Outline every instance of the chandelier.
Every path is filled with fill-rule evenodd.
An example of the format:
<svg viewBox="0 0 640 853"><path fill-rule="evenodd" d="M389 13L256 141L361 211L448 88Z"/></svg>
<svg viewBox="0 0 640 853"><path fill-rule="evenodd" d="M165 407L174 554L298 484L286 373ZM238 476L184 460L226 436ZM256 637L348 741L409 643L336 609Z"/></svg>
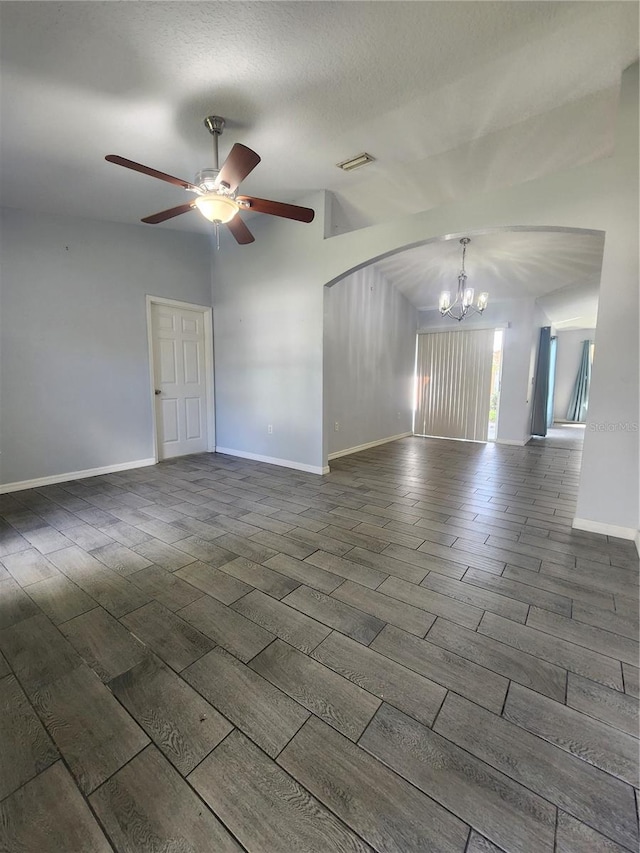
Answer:
<svg viewBox="0 0 640 853"><path fill-rule="evenodd" d="M441 315L460 321L470 312L482 314L487 306L489 294L485 292L480 293L474 305L474 288L466 286L467 276L465 269L465 261L466 247L470 242L470 238L464 237L459 241L463 247L461 271L458 276L458 283L456 296L452 303L450 291L443 291L440 296L439 303L439 308Z"/></svg>

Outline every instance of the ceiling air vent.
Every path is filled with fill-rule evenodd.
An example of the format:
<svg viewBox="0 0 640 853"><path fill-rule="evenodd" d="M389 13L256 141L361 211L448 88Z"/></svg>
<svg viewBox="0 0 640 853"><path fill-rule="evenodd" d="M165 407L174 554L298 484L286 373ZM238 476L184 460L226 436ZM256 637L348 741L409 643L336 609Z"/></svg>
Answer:
<svg viewBox="0 0 640 853"><path fill-rule="evenodd" d="M337 164L338 168L348 172L361 167L375 160L373 156L365 152L350 159Z"/></svg>

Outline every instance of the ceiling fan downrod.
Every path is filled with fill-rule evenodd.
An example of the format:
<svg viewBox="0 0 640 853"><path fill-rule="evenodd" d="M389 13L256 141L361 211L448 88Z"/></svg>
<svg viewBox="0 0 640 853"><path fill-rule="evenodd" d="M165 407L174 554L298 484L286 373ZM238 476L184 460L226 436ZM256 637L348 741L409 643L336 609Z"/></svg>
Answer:
<svg viewBox="0 0 640 853"><path fill-rule="evenodd" d="M219 171L219 153L218 140L223 131L225 124L225 119L219 116L212 115L205 118L203 122L213 137L214 165L215 170Z"/></svg>

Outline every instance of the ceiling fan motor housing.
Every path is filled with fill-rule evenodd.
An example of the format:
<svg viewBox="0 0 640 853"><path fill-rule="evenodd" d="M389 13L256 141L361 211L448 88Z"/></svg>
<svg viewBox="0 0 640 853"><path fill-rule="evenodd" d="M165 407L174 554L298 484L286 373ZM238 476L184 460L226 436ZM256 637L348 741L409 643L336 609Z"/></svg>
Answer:
<svg viewBox="0 0 640 853"><path fill-rule="evenodd" d="M194 182L205 193L216 191L228 195L232 195L229 190L229 185L224 182L219 182L218 179L220 173L220 169L214 168L205 168L197 172Z"/></svg>

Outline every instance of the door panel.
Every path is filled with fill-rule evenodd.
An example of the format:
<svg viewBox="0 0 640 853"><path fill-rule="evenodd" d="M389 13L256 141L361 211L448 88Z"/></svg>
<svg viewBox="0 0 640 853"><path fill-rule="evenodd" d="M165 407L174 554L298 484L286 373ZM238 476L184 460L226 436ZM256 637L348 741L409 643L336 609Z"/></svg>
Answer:
<svg viewBox="0 0 640 853"><path fill-rule="evenodd" d="M416 366L416 406L414 432L419 435L445 437L481 441L487 441L488 433L494 329L486 330L450 331L418 335Z"/></svg>
<svg viewBox="0 0 640 853"><path fill-rule="evenodd" d="M156 398L156 421L159 459L206 451L208 447L207 417L209 402L207 395L204 316L201 312L153 303L151 309L155 380Z"/></svg>

